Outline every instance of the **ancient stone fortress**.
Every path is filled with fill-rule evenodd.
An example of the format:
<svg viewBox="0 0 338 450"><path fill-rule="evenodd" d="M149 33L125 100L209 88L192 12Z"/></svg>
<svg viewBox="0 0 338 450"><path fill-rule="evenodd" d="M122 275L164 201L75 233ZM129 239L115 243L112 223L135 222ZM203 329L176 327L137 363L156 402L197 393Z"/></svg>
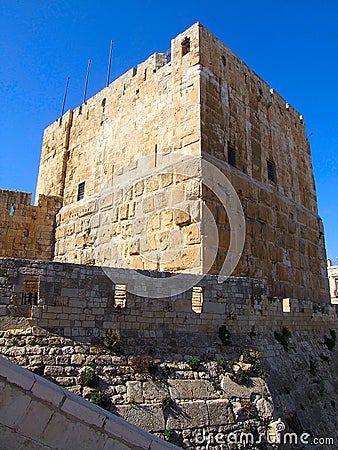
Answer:
<svg viewBox="0 0 338 450"><path fill-rule="evenodd" d="M302 116L231 51L198 22L172 40L170 54L157 53L123 75L79 107L66 113L45 130L34 207L29 193L0 190L0 316L1 320L0 351L7 357L85 397L103 393L109 398L111 411L142 428L167 438L172 433L185 448L199 448L197 436L206 430L210 433L240 431L239 423L257 429L278 416L295 432L310 431L313 436L331 436L337 428L334 395L334 372L337 364L336 349L337 310L330 306L323 229L318 213L309 145ZM112 332L120 334L123 357L99 345ZM265 382L256 361L244 361L243 348L259 350L267 377ZM99 380L96 389L81 383L81 372L90 373L95 364ZM34 438L43 444L53 437L45 426ZM0 422L10 437L18 431L14 421ZM30 387L26 393L27 412L36 398ZM88 449L96 439L88 430ZM239 381L239 375L247 371L244 386ZM0 370L12 390L18 389ZM57 414L71 414L61 406ZM65 422L83 419L65 416ZM29 439L24 430L20 439Z"/></svg>

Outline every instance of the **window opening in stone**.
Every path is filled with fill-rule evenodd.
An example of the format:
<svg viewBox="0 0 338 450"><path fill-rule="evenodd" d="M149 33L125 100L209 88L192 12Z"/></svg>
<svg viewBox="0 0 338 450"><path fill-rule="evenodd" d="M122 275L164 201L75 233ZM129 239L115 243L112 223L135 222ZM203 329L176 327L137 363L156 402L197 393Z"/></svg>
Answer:
<svg viewBox="0 0 338 450"><path fill-rule="evenodd" d="M10 208L9 213L9 214L11 217L14 216L15 210L15 208L13 204Z"/></svg>
<svg viewBox="0 0 338 450"><path fill-rule="evenodd" d="M186 37L181 43L182 51L182 56L183 56L190 52L190 38Z"/></svg>
<svg viewBox="0 0 338 450"><path fill-rule="evenodd" d="M192 289L192 310L197 313L200 314L202 311L203 306L204 294L203 287L195 286Z"/></svg>
<svg viewBox="0 0 338 450"><path fill-rule="evenodd" d="M229 145L228 146L228 162L231 166L236 167L236 152L235 148Z"/></svg>
<svg viewBox="0 0 338 450"><path fill-rule="evenodd" d="M267 160L267 166L268 180L272 181L272 182L276 183L276 171L274 162L270 160Z"/></svg>
<svg viewBox="0 0 338 450"><path fill-rule="evenodd" d="M291 313L289 312L291 312L290 303L290 299L288 298L283 298L282 308L283 312Z"/></svg>
<svg viewBox="0 0 338 450"><path fill-rule="evenodd" d="M24 279L22 297L22 305L37 305L39 296L39 275L24 275Z"/></svg>
<svg viewBox="0 0 338 450"><path fill-rule="evenodd" d="M147 77L147 69L145 69L144 72L144 81L146 81Z"/></svg>
<svg viewBox="0 0 338 450"><path fill-rule="evenodd" d="M155 144L154 153L154 164L156 168L157 165L157 157L158 153L157 144Z"/></svg>
<svg viewBox="0 0 338 450"><path fill-rule="evenodd" d="M222 55L221 58L222 63L225 68L226 65L226 59L224 55Z"/></svg>
<svg viewBox="0 0 338 450"><path fill-rule="evenodd" d="M125 308L126 306L126 285L124 284L115 284L114 299L114 307Z"/></svg>
<svg viewBox="0 0 338 450"><path fill-rule="evenodd" d="M81 182L80 184L79 182L78 188L77 201L78 201L84 198L85 188L85 182Z"/></svg>
<svg viewBox="0 0 338 450"><path fill-rule="evenodd" d="M166 60L166 61L168 64L171 60L171 50L169 50L171 49L167 50L165 54Z"/></svg>

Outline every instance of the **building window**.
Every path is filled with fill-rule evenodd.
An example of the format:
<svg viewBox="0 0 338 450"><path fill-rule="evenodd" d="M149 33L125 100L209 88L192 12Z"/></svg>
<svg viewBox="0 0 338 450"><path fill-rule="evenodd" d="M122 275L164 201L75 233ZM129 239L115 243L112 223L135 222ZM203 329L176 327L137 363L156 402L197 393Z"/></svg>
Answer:
<svg viewBox="0 0 338 450"><path fill-rule="evenodd" d="M14 216L15 210L14 204L12 204L11 208L10 206L9 214L11 217Z"/></svg>
<svg viewBox="0 0 338 450"><path fill-rule="evenodd" d="M272 182L276 183L276 171L274 162L270 160L267 160L267 166L268 180L272 181Z"/></svg>
<svg viewBox="0 0 338 450"><path fill-rule="evenodd" d="M337 297L338 297L338 278L335 278L335 285L334 296Z"/></svg>
<svg viewBox="0 0 338 450"><path fill-rule="evenodd" d="M124 284L115 284L114 299L114 307L125 308L126 306L126 285Z"/></svg>
<svg viewBox="0 0 338 450"><path fill-rule="evenodd" d="M236 167L236 150L232 146L228 145L228 162L231 166Z"/></svg>
<svg viewBox="0 0 338 450"><path fill-rule="evenodd" d="M291 312L290 303L290 299L288 298L283 298L282 303L282 309L284 313L289 313Z"/></svg>
<svg viewBox="0 0 338 450"><path fill-rule="evenodd" d="M192 289L192 310L196 313L200 314L202 312L203 304L203 296L204 298L203 291L203 287L195 286Z"/></svg>
<svg viewBox="0 0 338 450"><path fill-rule="evenodd" d="M22 296L22 305L37 305L38 300L39 286L39 275L30 275L26 274L28 275L24 275L24 280Z"/></svg>
<svg viewBox="0 0 338 450"><path fill-rule="evenodd" d="M77 201L78 201L84 198L85 186L85 182L81 182L80 184L79 182L78 188Z"/></svg>
<svg viewBox="0 0 338 450"><path fill-rule="evenodd" d="M190 52L190 38L186 37L181 43L182 51L182 56L183 56Z"/></svg>

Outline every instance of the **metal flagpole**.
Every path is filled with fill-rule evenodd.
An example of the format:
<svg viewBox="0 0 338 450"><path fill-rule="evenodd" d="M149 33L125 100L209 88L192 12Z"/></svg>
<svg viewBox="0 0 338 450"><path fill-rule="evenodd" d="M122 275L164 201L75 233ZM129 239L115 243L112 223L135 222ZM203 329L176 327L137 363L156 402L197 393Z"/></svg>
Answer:
<svg viewBox="0 0 338 450"><path fill-rule="evenodd" d="M71 78L67 77L65 90L64 93L63 101L62 106L61 116L60 121L60 126L62 122L62 117L64 113L65 106L67 94L68 90L69 80Z"/></svg>
<svg viewBox="0 0 338 450"><path fill-rule="evenodd" d="M89 73L90 69L91 61L89 58L88 63L86 77L85 86L84 88L83 103L87 102L86 101L87 90L88 84Z"/></svg>
<svg viewBox="0 0 338 450"><path fill-rule="evenodd" d="M113 44L113 40L111 40L110 45L110 50L108 64L107 76L106 87L109 85L110 77L111 64L112 56Z"/></svg>

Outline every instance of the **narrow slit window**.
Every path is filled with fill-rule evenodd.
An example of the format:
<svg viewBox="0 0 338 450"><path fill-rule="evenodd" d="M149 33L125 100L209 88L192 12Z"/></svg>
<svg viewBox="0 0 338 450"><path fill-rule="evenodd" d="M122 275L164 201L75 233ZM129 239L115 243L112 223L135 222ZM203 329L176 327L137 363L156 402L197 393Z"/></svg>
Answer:
<svg viewBox="0 0 338 450"><path fill-rule="evenodd" d="M11 217L14 216L15 210L15 208L13 204L10 208L9 213L9 214Z"/></svg>
<svg viewBox="0 0 338 450"><path fill-rule="evenodd" d="M202 312L204 295L203 288L204 287L194 286L192 289L192 310L197 313L199 314Z"/></svg>
<svg viewBox="0 0 338 450"><path fill-rule="evenodd" d="M228 162L231 166L236 167L236 151L234 147L230 146L228 146Z"/></svg>
<svg viewBox="0 0 338 450"><path fill-rule="evenodd" d="M22 305L37 305L39 296L39 275L30 275L26 274L28 275L24 275L24 280L22 296Z"/></svg>
<svg viewBox="0 0 338 450"><path fill-rule="evenodd" d="M82 200L84 198L85 188L85 182L81 182L80 184L79 182L78 188L77 201Z"/></svg>
<svg viewBox="0 0 338 450"><path fill-rule="evenodd" d="M115 285L114 298L114 307L125 308L126 306L126 285L124 284L117 284Z"/></svg>
<svg viewBox="0 0 338 450"><path fill-rule="evenodd" d="M276 183L276 171L275 164L273 161L269 160L267 160L267 166L268 180L273 181L271 182Z"/></svg>
<svg viewBox="0 0 338 450"><path fill-rule="evenodd" d="M154 153L154 158L155 168L157 165L157 161L158 153L157 144L155 144Z"/></svg>
<svg viewBox="0 0 338 450"><path fill-rule="evenodd" d="M181 43L182 51L182 56L183 56L190 52L190 38L186 37Z"/></svg>

